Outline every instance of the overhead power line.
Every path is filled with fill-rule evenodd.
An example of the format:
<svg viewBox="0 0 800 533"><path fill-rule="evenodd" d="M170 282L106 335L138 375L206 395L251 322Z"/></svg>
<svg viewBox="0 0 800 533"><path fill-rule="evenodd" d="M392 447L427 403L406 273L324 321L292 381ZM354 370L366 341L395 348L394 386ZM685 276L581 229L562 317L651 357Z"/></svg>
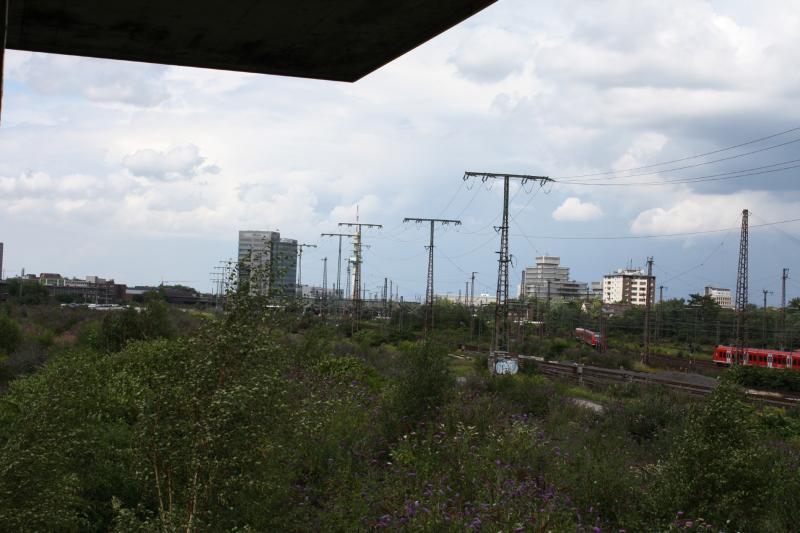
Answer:
<svg viewBox="0 0 800 533"><path fill-rule="evenodd" d="M740 229L737 227L729 227L720 229L661 234L641 235L599 236L562 236L528 235L518 234L529 238L540 239L575 240L620 240L637 239L662 238L710 234L725 232L735 229ZM755 224L750 224L749 227L754 228L772 226L796 222L800 222L800 218L794 218L785 220ZM511 234L516 236L517 234Z"/></svg>
<svg viewBox="0 0 800 533"><path fill-rule="evenodd" d="M670 164L682 162L732 150L738 148L754 144L800 130L800 126L734 145L703 153L671 160L620 170L612 170L578 175L562 176L554 178L558 180L562 179L583 178L598 176L607 176L624 172L628 172L658 167Z"/></svg>
<svg viewBox="0 0 800 533"><path fill-rule="evenodd" d="M792 164L795 163L800 163L800 159L796 159L787 161L745 169L692 177L678 177L670 178L654 181L632 182L597 182L557 181L557 183L568 185L575 185L601 187L614 186L662 186L689 183L694 183L712 181L719 181L743 178L751 176L767 174L800 168L800 164ZM772 168L781 165L791 165L780 168Z"/></svg>

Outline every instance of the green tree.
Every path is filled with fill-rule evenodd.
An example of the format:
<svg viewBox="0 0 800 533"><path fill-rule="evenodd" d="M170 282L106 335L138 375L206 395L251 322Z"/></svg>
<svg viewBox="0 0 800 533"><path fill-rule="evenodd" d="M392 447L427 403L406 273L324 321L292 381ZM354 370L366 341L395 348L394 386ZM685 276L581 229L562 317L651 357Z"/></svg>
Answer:
<svg viewBox="0 0 800 533"><path fill-rule="evenodd" d="M47 303L50 299L48 289L34 280L21 280L17 278L7 280L9 299L12 302L30 305L39 305Z"/></svg>
<svg viewBox="0 0 800 533"><path fill-rule="evenodd" d="M685 430L675 443L660 473L654 495L664 519L670 519L679 511L695 517L702 517L714 524L739 531L763 531L775 501L772 496L774 486L769 454L764 452L769 448L761 439L752 410L745 402L742 389L723 381L702 406L690 412Z"/></svg>
<svg viewBox="0 0 800 533"><path fill-rule="evenodd" d="M129 308L122 311L108 312L102 323L96 347L102 350L113 352L121 350L129 342L135 340L149 340L161 338L170 338L174 336L174 329L168 315L167 305L156 296L147 298L147 303L144 309L140 310Z"/></svg>

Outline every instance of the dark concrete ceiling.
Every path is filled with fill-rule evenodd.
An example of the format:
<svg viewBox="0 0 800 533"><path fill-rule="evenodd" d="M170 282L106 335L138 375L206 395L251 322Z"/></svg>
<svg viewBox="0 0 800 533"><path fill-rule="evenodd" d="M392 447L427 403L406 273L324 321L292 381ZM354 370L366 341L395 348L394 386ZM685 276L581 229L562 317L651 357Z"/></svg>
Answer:
<svg viewBox="0 0 800 533"><path fill-rule="evenodd" d="M9 0L7 47L14 49L135 61L345 81L355 81L491 4L497 0L188 0Z"/></svg>

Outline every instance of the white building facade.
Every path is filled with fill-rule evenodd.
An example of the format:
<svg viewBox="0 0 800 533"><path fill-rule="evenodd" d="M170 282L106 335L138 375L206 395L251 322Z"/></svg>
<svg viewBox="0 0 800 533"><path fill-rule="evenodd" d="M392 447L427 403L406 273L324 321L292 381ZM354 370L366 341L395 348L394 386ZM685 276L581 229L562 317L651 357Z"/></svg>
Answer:
<svg viewBox="0 0 800 533"><path fill-rule="evenodd" d="M525 268L522 273L520 288L520 297L529 299L566 298L585 298L590 295L588 283L570 280L569 268L560 265L560 256L537 256L535 266Z"/></svg>
<svg viewBox="0 0 800 533"><path fill-rule="evenodd" d="M608 304L619 304L646 305L647 298L648 282L650 286L650 297L651 305L655 300L655 276L648 277L646 273L640 269L619 269L611 274L604 276L602 288L602 302Z"/></svg>
<svg viewBox="0 0 800 533"><path fill-rule="evenodd" d="M704 295L710 297L721 307L727 309L733 309L734 307L732 302L731 289L727 288L718 288L706 286L704 290Z"/></svg>

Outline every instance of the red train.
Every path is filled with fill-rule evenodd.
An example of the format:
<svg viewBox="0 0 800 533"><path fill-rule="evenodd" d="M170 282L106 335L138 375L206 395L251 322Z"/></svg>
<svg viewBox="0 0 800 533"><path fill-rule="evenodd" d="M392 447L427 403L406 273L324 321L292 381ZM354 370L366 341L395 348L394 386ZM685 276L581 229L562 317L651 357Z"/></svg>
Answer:
<svg viewBox="0 0 800 533"><path fill-rule="evenodd" d="M745 365L761 366L771 368L795 369L800 371L800 352L792 352L769 349L751 348L742 348L742 354L741 363ZM718 365L731 365L735 360L735 355L737 351L736 347L720 345L715 349L713 357L714 362Z"/></svg>
<svg viewBox="0 0 800 533"><path fill-rule="evenodd" d="M601 335L590 330L582 328L576 328L574 334L575 338L590 345L594 348L599 348L601 343Z"/></svg>

